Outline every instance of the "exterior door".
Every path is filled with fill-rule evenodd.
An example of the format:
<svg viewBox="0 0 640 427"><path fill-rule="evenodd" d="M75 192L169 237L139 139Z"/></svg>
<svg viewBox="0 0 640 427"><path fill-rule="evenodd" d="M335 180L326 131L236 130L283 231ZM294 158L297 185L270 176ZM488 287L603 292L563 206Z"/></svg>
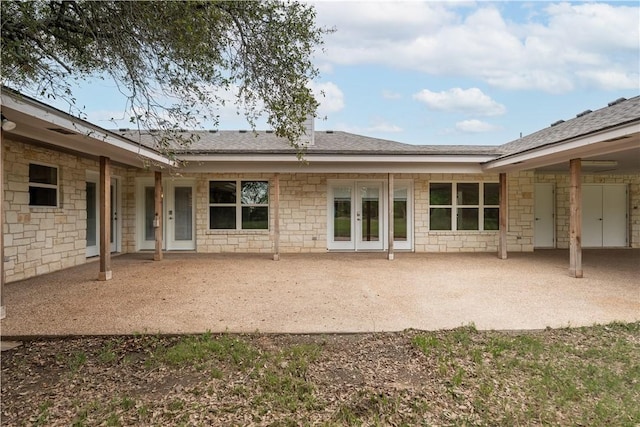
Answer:
<svg viewBox="0 0 640 427"><path fill-rule="evenodd" d="M627 185L608 185L583 185L582 190L582 243L583 247L623 247L627 245Z"/></svg>
<svg viewBox="0 0 640 427"><path fill-rule="evenodd" d="M191 250L195 249L195 244L194 231L193 227L195 214L193 200L194 192L193 185L189 183L180 184L176 183L172 183L168 187L165 218L166 218L166 226L167 248L171 250Z"/></svg>
<svg viewBox="0 0 640 427"><path fill-rule="evenodd" d="M100 207L99 202L99 175L92 173L88 173L86 184L86 210L87 216L86 243L86 257L93 257L99 255L100 236L99 211ZM111 221L110 249L112 253L119 250L121 232L118 220L118 213L120 204L118 182L117 178L112 178L110 189L111 213L110 215Z"/></svg>
<svg viewBox="0 0 640 427"><path fill-rule="evenodd" d="M385 246L384 243L385 229L384 225L383 210L384 201L383 196L383 188L381 182L357 182L355 188L356 204L355 217L356 221L355 225L356 229L356 250L383 250Z"/></svg>
<svg viewBox="0 0 640 427"><path fill-rule="evenodd" d="M554 184L548 183L535 183L534 215L535 219L534 230L534 247L541 248L551 248L555 247L555 228L554 213L555 209L554 202Z"/></svg>
<svg viewBox="0 0 640 427"><path fill-rule="evenodd" d="M192 181L168 181L163 183L163 250L195 250L195 231L194 186ZM155 186L152 179L140 180L138 187L138 200L142 201L138 209L138 222L139 226L138 239L138 250L155 250L155 229L154 225L155 215Z"/></svg>
<svg viewBox="0 0 640 427"><path fill-rule="evenodd" d="M329 187L328 218L328 250L346 250L350 251L369 250L384 250L386 246L387 219L386 218L384 185L382 181L342 181L331 183ZM406 221L400 217L399 222ZM402 192L398 197L402 198Z"/></svg>

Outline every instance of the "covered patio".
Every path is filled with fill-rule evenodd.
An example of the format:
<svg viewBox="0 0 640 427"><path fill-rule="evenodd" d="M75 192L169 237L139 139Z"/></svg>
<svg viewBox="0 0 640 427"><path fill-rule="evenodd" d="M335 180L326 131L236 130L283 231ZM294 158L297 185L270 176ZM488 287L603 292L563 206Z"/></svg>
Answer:
<svg viewBox="0 0 640 427"><path fill-rule="evenodd" d="M9 311L1 323L3 337L154 333L242 332L331 333L394 331L410 328L429 330L455 327L472 323L479 329L518 330L583 326L599 323L640 320L640 249L618 249L614 250L583 250L584 278L576 281L566 271L569 250L539 250L532 253L512 253L507 260L500 260L492 253L458 254L430 254L398 253L394 262L384 262L386 253L285 255L275 264L270 255L167 253L163 262L154 262L152 252L122 255L113 258L113 279L105 282L96 280L99 263L95 262L5 285L4 296Z"/></svg>

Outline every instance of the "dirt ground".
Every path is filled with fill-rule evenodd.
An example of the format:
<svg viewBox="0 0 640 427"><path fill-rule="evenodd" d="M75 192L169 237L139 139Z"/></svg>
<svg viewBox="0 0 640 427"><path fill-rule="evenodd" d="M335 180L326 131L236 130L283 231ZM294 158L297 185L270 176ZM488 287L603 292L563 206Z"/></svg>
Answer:
<svg viewBox="0 0 640 427"><path fill-rule="evenodd" d="M500 260L492 253L466 254L397 254L395 261L388 261L380 253L293 255L283 254L281 261L274 261L267 255L167 254L163 261L153 262L148 252L113 257L113 280L97 282L98 264L94 263L6 285L3 294L8 315L0 324L3 336L102 335L143 333L262 332L285 333L327 333L399 331L409 328L435 330L473 323L480 330L517 330L589 325L614 321L635 321L640 319L640 249L628 250L584 250L584 279L575 279L568 276L568 251L554 250L509 254L509 260Z"/></svg>

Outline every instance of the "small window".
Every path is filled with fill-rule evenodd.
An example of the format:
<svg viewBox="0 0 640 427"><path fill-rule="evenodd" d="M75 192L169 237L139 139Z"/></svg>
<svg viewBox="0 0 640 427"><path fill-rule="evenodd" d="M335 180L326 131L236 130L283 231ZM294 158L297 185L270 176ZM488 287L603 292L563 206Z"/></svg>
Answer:
<svg viewBox="0 0 640 427"><path fill-rule="evenodd" d="M58 206L58 169L55 167L37 164L29 164L29 206L55 207Z"/></svg>
<svg viewBox="0 0 640 427"><path fill-rule="evenodd" d="M499 230L499 183L467 183L431 183L429 191L430 208L429 212L430 230L473 230L482 231Z"/></svg>
<svg viewBox="0 0 640 427"><path fill-rule="evenodd" d="M268 195L269 191L268 181L210 181L209 192L209 215L210 229L217 230L231 230L268 229L269 217Z"/></svg>

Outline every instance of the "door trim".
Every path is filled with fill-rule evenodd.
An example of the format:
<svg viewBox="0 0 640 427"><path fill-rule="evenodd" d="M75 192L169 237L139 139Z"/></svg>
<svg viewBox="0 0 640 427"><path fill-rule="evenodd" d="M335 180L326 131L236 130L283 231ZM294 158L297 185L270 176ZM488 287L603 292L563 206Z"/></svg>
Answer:
<svg viewBox="0 0 640 427"><path fill-rule="evenodd" d="M115 186L115 196L112 201L111 206L111 228L113 239L110 249L112 253L122 251L122 217L121 210L122 206L121 191L121 180L119 176L111 176L111 186ZM96 198L95 202L96 216L95 230L96 234L96 246L85 246L86 258L99 256L100 238L100 226L98 216L100 205L100 201L99 197L100 191L99 172L87 170L86 175L85 182L90 182L96 184ZM86 232L88 232L88 215L86 221ZM87 198L85 192L85 203L88 203ZM85 243L86 239L87 233L85 236Z"/></svg>

